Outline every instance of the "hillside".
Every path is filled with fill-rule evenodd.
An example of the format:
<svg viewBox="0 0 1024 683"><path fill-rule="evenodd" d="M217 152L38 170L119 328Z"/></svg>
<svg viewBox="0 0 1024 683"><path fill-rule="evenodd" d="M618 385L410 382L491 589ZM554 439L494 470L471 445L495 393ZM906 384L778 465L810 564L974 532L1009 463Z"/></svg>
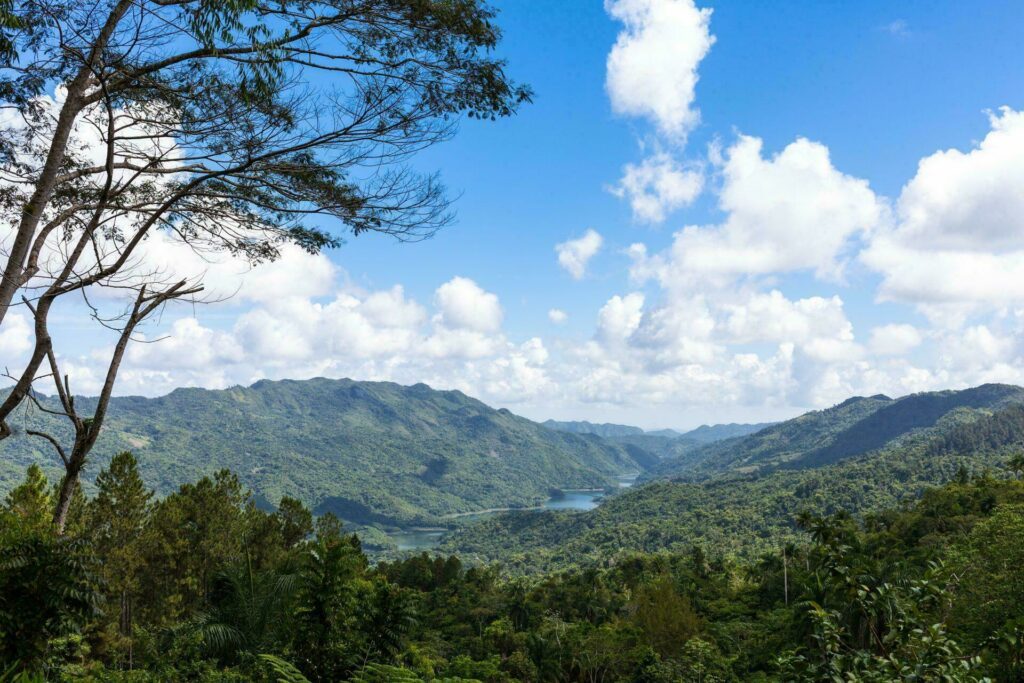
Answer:
<svg viewBox="0 0 1024 683"><path fill-rule="evenodd" d="M331 511L347 521L363 524L432 523L445 514L499 507L534 505L547 498L551 489L614 486L616 475L636 470L657 458L639 449L607 443L595 436L554 432L506 410L495 410L457 391L436 391L423 384L408 387L390 383L316 379L305 381L260 381L250 387L221 390L180 389L160 398L121 397L113 399L107 425L85 474L87 482L119 450L132 450L138 457L143 475L163 495L181 484L226 467L236 471L262 504L276 503L283 494L299 498L319 513ZM7 490L24 476L25 466L36 461L55 474L55 457L42 440L20 435L0 442L0 490ZM44 425L54 430L54 418L35 411L19 415L14 428Z"/></svg>
<svg viewBox="0 0 1024 683"><path fill-rule="evenodd" d="M909 395L895 400L883 395L851 398L828 409L810 412L793 419L767 427L749 436L719 441L686 453L684 458L665 462L649 474L648 478L681 476L697 480L728 472L750 473L781 467L797 469L823 466L897 444L909 435L934 430L941 418L958 410L993 410L1017 402L1024 402L1024 389L1011 385L987 384L978 387L957 391L927 392Z"/></svg>
<svg viewBox="0 0 1024 683"><path fill-rule="evenodd" d="M863 514L888 508L919 495L926 487L952 480L960 472L1005 474L1007 461L1024 443L1024 408L1019 387L987 385L975 389L915 395L894 401L884 397L851 399L833 408L810 413L751 436L719 444L718 458L730 450L739 455L729 461L737 466L698 481L660 479L615 496L593 511L575 514L502 515L456 533L446 541L444 548L485 560L501 559L507 566L522 570L557 567L579 561L603 559L620 552L683 551L695 545L726 554L753 556L798 537L794 518L799 512ZM865 434L862 448L841 450L839 444L852 444L856 434ZM840 460L818 460L821 452L848 454ZM888 438L897 425L929 425L899 430L900 438ZM879 450L868 447L884 437L889 445ZM805 466L766 467L765 463L799 463ZM936 411L955 406L933 420ZM855 426L864 422L876 430Z"/></svg>

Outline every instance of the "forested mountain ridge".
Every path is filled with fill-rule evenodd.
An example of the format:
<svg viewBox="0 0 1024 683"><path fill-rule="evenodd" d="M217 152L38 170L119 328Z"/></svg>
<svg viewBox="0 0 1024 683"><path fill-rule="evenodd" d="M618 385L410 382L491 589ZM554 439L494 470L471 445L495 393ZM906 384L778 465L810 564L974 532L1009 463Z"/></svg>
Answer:
<svg viewBox="0 0 1024 683"><path fill-rule="evenodd" d="M505 410L496 410L458 391L436 391L423 384L405 387L394 383L315 379L303 381L261 381L251 386L220 390L180 389L160 398L115 397L94 458L85 472L88 481L116 451L133 450L142 471L160 495L176 489L180 484L226 467L234 470L263 503L276 503L284 494L298 498L319 513L330 511L345 520L361 524L430 523L447 514L497 507L534 505L546 499L552 487L613 487L616 475L639 469L657 458L640 449L605 442L598 437L555 432ZM32 462L53 468L57 458L45 441L24 435L25 428L42 427L62 435L64 427L57 418L30 409L13 423L20 435L0 442L0 489L10 489Z"/></svg>
<svg viewBox="0 0 1024 683"><path fill-rule="evenodd" d="M1002 385L987 385L962 392L937 392L917 395L926 406L959 404L925 429L910 429L884 447L814 467L742 467L698 480L660 479L615 496L593 511L575 514L502 515L458 532L445 541L444 548L481 560L499 559L512 569L530 571L604 559L628 552L681 552L695 544L718 553L751 557L799 537L795 519L801 512L867 514L912 500L929 487L967 475L1004 471L1024 444L1024 404L1017 402L1021 389ZM808 424L807 434L821 436L829 416L845 428L838 433L849 433L853 425L883 408L904 401L873 397L855 399L780 425L782 435L792 436L793 425ZM769 443L763 432L747 439L757 446ZM903 404L902 410L923 403L916 401ZM742 446L742 439L722 443ZM996 408L971 408L982 403Z"/></svg>
<svg viewBox="0 0 1024 683"><path fill-rule="evenodd" d="M942 418L953 415L957 410L997 410L1010 404L1024 402L1024 389L1013 385L987 384L967 389L916 393L895 400L883 395L851 398L828 409L810 412L790 420L767 427L752 435L717 442L686 453L684 458L665 462L649 474L648 478L681 476L698 480L728 472L751 473L779 467L799 469L823 466L898 444L900 440L920 431L938 434L951 425L942 423Z"/></svg>
<svg viewBox="0 0 1024 683"><path fill-rule="evenodd" d="M744 436L758 432L777 423L767 422L763 423L728 423L708 425L702 425L680 435L684 437L702 444L711 443L727 439Z"/></svg>
<svg viewBox="0 0 1024 683"><path fill-rule="evenodd" d="M754 433L775 423L743 424L738 423L703 425L687 432L668 429L645 431L639 427L609 423L593 423L586 421L557 421L548 419L543 424L547 428L558 431L580 434L591 434L599 436L606 440L624 445L635 454L643 455L635 449L665 458L678 458L694 451L704 445L722 440Z"/></svg>
<svg viewBox="0 0 1024 683"><path fill-rule="evenodd" d="M610 423L594 423L587 421L558 421L550 419L542 423L545 427L564 432L587 434L616 438L631 436L647 436L668 439L680 439L699 444L709 443L739 436L743 436L757 432L776 423L733 423L709 425L705 424L685 432L673 429L646 430L633 426Z"/></svg>
<svg viewBox="0 0 1024 683"><path fill-rule="evenodd" d="M644 430L638 427L611 423L592 423L588 421L558 421L550 419L540 423L545 427L557 431L580 434L592 434L603 437L645 434Z"/></svg>

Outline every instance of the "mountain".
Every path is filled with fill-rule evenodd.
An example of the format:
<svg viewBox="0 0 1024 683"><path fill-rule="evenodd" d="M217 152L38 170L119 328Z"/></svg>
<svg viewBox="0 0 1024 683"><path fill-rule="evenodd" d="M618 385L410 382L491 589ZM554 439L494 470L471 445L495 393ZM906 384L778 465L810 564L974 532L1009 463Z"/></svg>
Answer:
<svg viewBox="0 0 1024 683"><path fill-rule="evenodd" d="M751 424L729 423L727 424L704 425L679 435L691 440L704 444L747 435L755 433L776 423L757 423Z"/></svg>
<svg viewBox="0 0 1024 683"><path fill-rule="evenodd" d="M810 412L793 419L767 427L749 436L719 441L686 453L685 457L663 463L648 477L673 476L701 479L725 472L751 473L776 468L803 469L831 464L897 443L908 435L934 429L942 418L957 410L997 409L1013 403L1024 402L1024 389L1012 385L988 384L958 391L927 392L909 395L895 400L883 395L851 398L828 409Z"/></svg>
<svg viewBox="0 0 1024 683"><path fill-rule="evenodd" d="M670 438L677 438L683 435L683 433L673 429L662 429L658 430L645 431L645 433L649 435Z"/></svg>
<svg viewBox="0 0 1024 683"><path fill-rule="evenodd" d="M304 381L260 381L248 388L236 387L224 390L180 389L160 398L119 397L112 400L108 420L85 474L88 482L116 451L133 450L146 480L164 495L183 483L222 468L235 470L263 504L276 503L283 494L299 498L318 513L333 512L346 521L363 524L437 523L443 515L491 508L535 505L548 497L552 488L614 487L617 474L637 471L658 458L641 449L605 442L600 437L552 431L503 409L496 410L458 391L436 391L425 385L403 386L394 383L315 379ZM46 464L54 475L55 456L41 439L24 436L23 429L42 426L67 436L66 428L53 417L31 409L13 424L22 434L0 442L0 491L9 489L24 476L25 467L32 462Z"/></svg>
<svg viewBox="0 0 1024 683"><path fill-rule="evenodd" d="M591 434L603 437L612 437L644 434L644 430L638 427L608 423L593 423L586 421L557 421L549 419L542 423L547 428L558 431L579 434Z"/></svg>
<svg viewBox="0 0 1024 683"><path fill-rule="evenodd" d="M593 434L607 438L614 438L643 435L671 440L682 438L694 444L704 444L735 437L749 435L776 423L741 424L737 423L704 425L686 432L670 429L663 429L646 431L638 427L611 423L593 423L586 421L558 421L550 419L541 424L550 429L579 434Z"/></svg>
<svg viewBox="0 0 1024 683"><path fill-rule="evenodd" d="M973 389L916 394L898 399L879 396L853 398L827 410L815 411L747 436L718 443L685 456L683 461L705 451L679 478L662 477L612 497L593 511L575 514L500 515L455 533L442 547L484 560L500 560L509 568L524 570L560 567L570 562L607 560L620 552L684 551L697 544L714 553L752 556L778 548L780 543L799 538L793 520L803 510L825 515L841 511L859 515L890 508L962 473L1006 472L1007 459L1024 445L1024 389L1006 385L984 385Z"/></svg>
<svg viewBox="0 0 1024 683"><path fill-rule="evenodd" d="M606 441L618 444L628 448L638 448L657 457L650 465L651 469L659 464L659 459L672 459L681 457L701 446L699 442L680 436L667 436L650 433L603 437Z"/></svg>

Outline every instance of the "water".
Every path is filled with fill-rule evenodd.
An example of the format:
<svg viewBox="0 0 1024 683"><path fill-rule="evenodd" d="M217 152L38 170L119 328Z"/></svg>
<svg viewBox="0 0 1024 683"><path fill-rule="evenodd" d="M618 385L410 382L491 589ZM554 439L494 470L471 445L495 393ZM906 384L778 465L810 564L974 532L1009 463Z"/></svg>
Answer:
<svg viewBox="0 0 1024 683"><path fill-rule="evenodd" d="M566 510L587 511L598 507L606 493L602 490L564 490L560 495L549 498L543 505L535 509L552 510ZM410 528L387 534L395 542L399 551L421 551L430 550L437 547L446 530ZM638 477L639 473L620 475L617 479L619 488L627 488L632 486ZM481 512L469 516L478 519L489 516L495 512Z"/></svg>
<svg viewBox="0 0 1024 683"><path fill-rule="evenodd" d="M592 490L564 490L560 496L550 498L542 505L543 509L556 510L574 510L585 511L595 509L599 504L601 498L605 495L603 490L594 491Z"/></svg>

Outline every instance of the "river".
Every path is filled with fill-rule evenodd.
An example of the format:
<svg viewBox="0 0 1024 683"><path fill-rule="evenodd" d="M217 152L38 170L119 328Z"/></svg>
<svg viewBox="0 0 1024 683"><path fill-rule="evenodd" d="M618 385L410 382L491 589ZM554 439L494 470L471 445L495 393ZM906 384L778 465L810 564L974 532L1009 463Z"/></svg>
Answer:
<svg viewBox="0 0 1024 683"><path fill-rule="evenodd" d="M571 489L562 491L560 495L552 497L536 508L526 508L526 510L568 510L587 511L598 507L605 495L605 491L600 489ZM447 530L436 528L410 528L388 533L389 538L396 544L399 551L418 551L429 550L437 546ZM627 488L632 486L639 474L623 474L617 478L619 488ZM457 516L483 518L508 509L496 509Z"/></svg>

